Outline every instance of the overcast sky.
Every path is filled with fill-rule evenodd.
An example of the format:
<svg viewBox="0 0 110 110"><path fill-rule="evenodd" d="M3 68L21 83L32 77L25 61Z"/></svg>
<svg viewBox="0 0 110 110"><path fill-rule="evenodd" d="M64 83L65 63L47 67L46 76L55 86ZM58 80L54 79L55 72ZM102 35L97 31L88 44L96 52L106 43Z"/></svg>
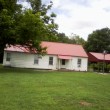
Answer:
<svg viewBox="0 0 110 110"><path fill-rule="evenodd" d="M78 36L85 38L83 39L87 39L88 35L89 34L93 32L94 30L103 28L107 27L110 28L110 0L52 0L54 5L53 6L52 11L53 11L57 14L57 18L55 20L56 22L59 26L59 32L63 32L70 36L72 33L75 34L80 35ZM51 1L49 0L43 0L44 3Z"/></svg>
<svg viewBox="0 0 110 110"><path fill-rule="evenodd" d="M55 21L59 26L59 32L64 32L66 35L71 36L71 34L75 34L78 35L86 40L88 36L88 34L93 33L91 32L97 29L105 28L106 27L110 28L110 0L51 0L52 1L53 1L54 6L53 4L52 10L55 14L56 12L57 18L56 16ZM47 4L50 0L43 0L43 3Z"/></svg>

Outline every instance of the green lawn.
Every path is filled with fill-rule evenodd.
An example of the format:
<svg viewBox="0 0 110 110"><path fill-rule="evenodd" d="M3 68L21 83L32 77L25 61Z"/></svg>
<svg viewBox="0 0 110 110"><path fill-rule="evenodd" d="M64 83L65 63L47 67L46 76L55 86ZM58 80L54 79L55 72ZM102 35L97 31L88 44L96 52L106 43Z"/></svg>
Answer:
<svg viewBox="0 0 110 110"><path fill-rule="evenodd" d="M93 73L85 73L79 72L81 73L75 72L58 72L54 71L54 72L43 71L39 71L22 69L16 69L10 68L12 69L4 68L0 67L0 110L110 110L110 75L104 75Z"/></svg>

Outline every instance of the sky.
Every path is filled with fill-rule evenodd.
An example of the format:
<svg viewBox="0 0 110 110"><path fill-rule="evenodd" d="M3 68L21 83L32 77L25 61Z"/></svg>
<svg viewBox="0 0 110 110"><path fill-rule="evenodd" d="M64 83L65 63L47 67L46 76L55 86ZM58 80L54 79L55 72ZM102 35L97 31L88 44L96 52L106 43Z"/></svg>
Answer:
<svg viewBox="0 0 110 110"><path fill-rule="evenodd" d="M55 18L55 22L59 25L59 27L58 31L61 32L65 33L66 35L70 37L74 35L78 35L86 40L87 40L89 34L90 34L94 31L98 29L106 28L106 27L110 28L110 0L50 0L53 1L53 6L51 10L53 12L58 16ZM42 3L48 4L51 1L49 0L42 0ZM24 5L26 5L25 3Z"/></svg>

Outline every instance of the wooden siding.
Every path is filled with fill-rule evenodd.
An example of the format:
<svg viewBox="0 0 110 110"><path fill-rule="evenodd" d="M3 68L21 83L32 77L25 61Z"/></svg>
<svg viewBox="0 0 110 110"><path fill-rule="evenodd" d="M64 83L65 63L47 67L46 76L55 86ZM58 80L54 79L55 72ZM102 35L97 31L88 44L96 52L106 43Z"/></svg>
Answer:
<svg viewBox="0 0 110 110"><path fill-rule="evenodd" d="M66 61L65 65L61 65L61 59L58 59L58 56L52 55L46 55L41 57L43 58L39 58L39 60L38 64L34 64L34 57L36 54L23 53L19 52L8 52L11 53L11 58L10 62L7 62L6 59L6 55L7 51L4 51L4 56L3 65L6 66L18 67L23 68L30 68L45 69L50 69L54 70L58 69L63 68L70 70L81 71L87 71L88 59L89 58L78 57L73 57L72 59L66 60ZM51 57L53 57L53 65L49 65L49 57L53 56ZM81 60L81 67L78 67L77 60L80 58Z"/></svg>

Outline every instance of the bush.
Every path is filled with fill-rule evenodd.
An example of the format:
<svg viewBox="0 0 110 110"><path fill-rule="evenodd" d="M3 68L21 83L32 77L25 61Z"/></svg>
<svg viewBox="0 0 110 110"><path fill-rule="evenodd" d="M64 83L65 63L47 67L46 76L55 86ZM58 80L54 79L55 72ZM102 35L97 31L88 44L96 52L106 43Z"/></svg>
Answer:
<svg viewBox="0 0 110 110"><path fill-rule="evenodd" d="M102 72L103 72L103 67L104 65L104 72L109 72L110 70L110 64L106 64L106 63L103 64L103 62L98 62L100 63L93 63L89 64L89 68L93 70L93 71Z"/></svg>
<svg viewBox="0 0 110 110"><path fill-rule="evenodd" d="M108 72L110 72L110 64L107 65Z"/></svg>

